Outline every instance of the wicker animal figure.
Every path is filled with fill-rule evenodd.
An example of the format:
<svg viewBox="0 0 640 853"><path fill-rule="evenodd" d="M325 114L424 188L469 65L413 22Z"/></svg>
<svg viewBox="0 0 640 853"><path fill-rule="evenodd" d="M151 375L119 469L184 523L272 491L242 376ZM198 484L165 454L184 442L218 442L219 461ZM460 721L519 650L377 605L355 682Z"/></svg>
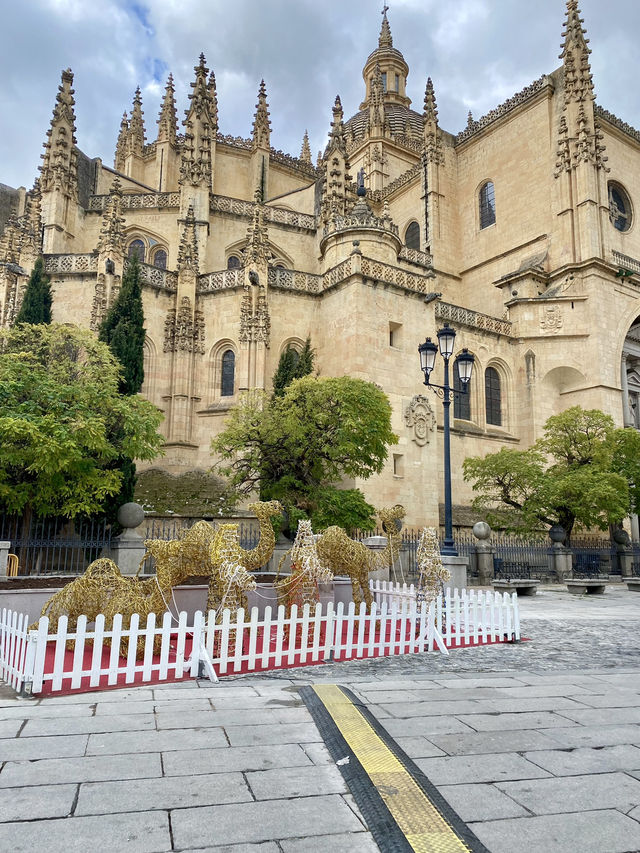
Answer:
<svg viewBox="0 0 640 853"><path fill-rule="evenodd" d="M438 595L442 589L443 583L450 578L450 572L443 567L436 529L432 527L423 527L417 551L416 557L419 574L417 589L416 602L419 609L423 601L429 605Z"/></svg>
<svg viewBox="0 0 640 853"><path fill-rule="evenodd" d="M260 539L255 549L245 550L239 544L239 524L221 524L216 531L210 547L210 559L212 567L210 578L207 606L208 610L220 610L222 606L226 607L230 606L228 602L238 600L236 607L241 606L246 607L246 592L241 586L235 592L226 589L226 583L220 574L220 568L225 561L241 565L248 571L254 571L269 561L275 546L275 536L270 519L282 513L282 505L277 501L252 503L248 508L258 517L260 525ZM222 605L223 597L227 603Z"/></svg>
<svg viewBox="0 0 640 853"><path fill-rule="evenodd" d="M404 517L406 511L398 504L394 508L380 510L378 514L388 538L387 547L380 553L373 552L361 543L350 539L342 528L335 526L327 528L317 541L317 552L322 563L328 567L334 575L346 575L351 579L353 599L357 610L364 599L369 614L372 602L368 576L369 572L387 568L398 556L400 540L400 528L396 522Z"/></svg>
<svg viewBox="0 0 640 853"><path fill-rule="evenodd" d="M299 608L306 604L315 605L319 600L319 582L330 582L333 576L330 570L322 564L318 556L316 544L310 521L300 519L295 540L293 545L289 552L283 556L278 567L278 573L287 554L291 553L291 574L275 582L278 598L278 603L285 605L287 618L290 616L292 604L297 604Z"/></svg>
<svg viewBox="0 0 640 853"><path fill-rule="evenodd" d="M221 609L228 608L234 612L239 607L247 608L246 591L250 589L255 589L255 580L248 573L244 563L244 556L247 552L239 545L239 525L234 523L219 524L210 547L210 558L212 566L212 571L209 580L209 586L207 604L207 610L216 612L221 619ZM240 574L229 576L229 566L238 566L242 568L244 575Z"/></svg>
<svg viewBox="0 0 640 853"><path fill-rule="evenodd" d="M143 579L122 575L114 562L104 557L91 563L84 574L53 595L43 607L41 615L49 617L51 626L56 629L60 616L67 613L69 629L74 631L79 616L84 613L91 622L102 612L105 616L105 629L111 628L115 614L123 614L123 628L128 628L133 614L138 612L142 626L150 613L162 614L167 610L173 587L181 583L189 576L209 573L211 569L210 558L210 544L216 534L210 524L200 520L176 540L145 540L146 553L156 559L156 575ZM121 654L127 654L128 637L121 644ZM139 641L137 651L138 658L143 653L143 642Z"/></svg>

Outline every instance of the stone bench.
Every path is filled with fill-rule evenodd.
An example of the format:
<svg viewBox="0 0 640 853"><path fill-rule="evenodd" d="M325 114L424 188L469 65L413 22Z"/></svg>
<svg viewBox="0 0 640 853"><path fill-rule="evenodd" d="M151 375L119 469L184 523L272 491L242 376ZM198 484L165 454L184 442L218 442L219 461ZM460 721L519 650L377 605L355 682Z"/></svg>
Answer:
<svg viewBox="0 0 640 853"><path fill-rule="evenodd" d="M493 581L493 586L494 590L499 591L517 592L518 595L525 596L532 596L536 594L537 588L540 582L539 580L514 578L512 579L498 579Z"/></svg>
<svg viewBox="0 0 640 853"><path fill-rule="evenodd" d="M604 578L602 579L574 579L566 581L567 588L570 593L582 595L583 594L602 594L605 592L606 584L608 579Z"/></svg>
<svg viewBox="0 0 640 853"><path fill-rule="evenodd" d="M633 591L640 592L640 577L633 577L635 578L625 579L626 584L629 591Z"/></svg>

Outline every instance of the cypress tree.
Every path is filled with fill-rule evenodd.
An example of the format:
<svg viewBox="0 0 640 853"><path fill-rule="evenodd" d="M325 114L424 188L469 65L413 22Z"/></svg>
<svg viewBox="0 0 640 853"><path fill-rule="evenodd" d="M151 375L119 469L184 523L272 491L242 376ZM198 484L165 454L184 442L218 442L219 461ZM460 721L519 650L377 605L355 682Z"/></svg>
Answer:
<svg viewBox="0 0 640 853"><path fill-rule="evenodd" d="M300 354L290 346L281 354L278 367L272 381L273 385L273 397L282 396L288 385L294 380L312 373L315 353L311 346L310 340L308 337Z"/></svg>
<svg viewBox="0 0 640 853"><path fill-rule="evenodd" d="M143 353L145 337L144 318L140 280L140 268L138 258L134 255L130 258L123 275L121 287L115 302L102 323L99 332L99 338L110 346L111 350L122 365L123 376L120 382L120 393L130 396L139 392L144 380Z"/></svg>
<svg viewBox="0 0 640 853"><path fill-rule="evenodd" d="M143 355L145 338L144 317L140 280L140 269L138 257L134 254L129 260L124 272L120 290L114 303L100 327L99 338L108 344L112 352L122 366L123 375L119 384L120 393L128 396L137 394L141 389L144 379ZM119 507L123 504L133 501L136 478L136 467L134 461L126 457L119 457L112 465L122 473L122 485L119 493L106 501L105 510L108 519L114 523Z"/></svg>
<svg viewBox="0 0 640 853"><path fill-rule="evenodd" d="M44 273L44 259L40 256L37 260L28 282L24 295L22 305L15 319L15 324L23 323L34 324L51 324L51 316L52 296L49 277Z"/></svg>

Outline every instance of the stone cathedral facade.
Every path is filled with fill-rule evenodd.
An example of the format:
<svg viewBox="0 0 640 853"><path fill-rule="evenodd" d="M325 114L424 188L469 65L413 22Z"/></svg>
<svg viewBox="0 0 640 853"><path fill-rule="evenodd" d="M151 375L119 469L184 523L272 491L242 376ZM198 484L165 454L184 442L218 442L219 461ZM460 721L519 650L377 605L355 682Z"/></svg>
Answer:
<svg viewBox="0 0 640 853"><path fill-rule="evenodd" d="M164 411L165 455L158 464L174 473L210 468L210 438L222 429L227 412L245 389L268 388L282 350L311 338L320 375L350 375L376 382L390 397L398 440L381 475L359 485L376 506L404 503L409 524L437 523L442 490L442 405L423 385L416 346L446 322L456 329L458 351L465 346L476 357L470 395L452 406L453 504L468 505L472 496L460 473L463 458L508 447L525 447L537 438L548 416L575 404L609 411L619 425L640 426L640 221L640 133L595 102L586 35L576 0L568 0L559 67L455 134L439 125L435 86L428 78L422 110L413 110L405 91L409 65L394 43L385 10L378 43L363 67L363 99L358 113L346 119L338 97L333 107L327 148L314 165L306 136L298 158L271 148L267 88L261 84L250 138L229 137L221 133L215 79L203 55L195 68L187 113L179 131L171 75L151 142L139 91L122 119L113 166L85 156L76 145L72 72L63 71L45 147L39 180L30 192L0 187L0 320L11 324L37 254L43 252L54 292L53 319L97 328L118 291L126 258L136 252L142 262L146 338L144 394ZM433 379L441 382L442 360Z"/></svg>

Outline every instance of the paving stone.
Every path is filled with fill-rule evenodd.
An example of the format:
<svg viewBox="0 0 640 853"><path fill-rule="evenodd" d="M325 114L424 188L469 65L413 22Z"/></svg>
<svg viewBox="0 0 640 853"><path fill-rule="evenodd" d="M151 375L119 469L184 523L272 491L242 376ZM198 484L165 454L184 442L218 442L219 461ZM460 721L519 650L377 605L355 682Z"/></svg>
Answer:
<svg viewBox="0 0 640 853"><path fill-rule="evenodd" d="M82 817L59 820L0 824L0 849L17 853L32 853L38 849L58 853L84 853L88 850L125 850L129 853L161 853L172 849L169 831L168 815L156 812L129 814L115 814L96 817Z"/></svg>
<svg viewBox="0 0 640 853"><path fill-rule="evenodd" d="M480 678L473 675L469 677L460 679L460 680L448 678L438 678L435 683L443 687L454 689L467 689L471 687L486 688L490 687L497 688L503 688L523 686L517 677L494 677Z"/></svg>
<svg viewBox="0 0 640 853"><path fill-rule="evenodd" d="M461 756L449 756L442 758L429 758L416 760L416 764L423 770L431 782L439 786L465 783L472 779L478 782L489 782L543 778L550 775L545 770L516 754L505 753L500 754Z"/></svg>
<svg viewBox="0 0 640 853"><path fill-rule="evenodd" d="M17 786L53 784L75 782L138 779L157 777L162 775L162 767L159 754L140 754L133 762L128 755L49 759L37 761L7 762L0 773L0 788Z"/></svg>
<svg viewBox="0 0 640 853"><path fill-rule="evenodd" d="M201 748L212 748L228 746L222 729L211 728L205 730L159 731L121 732L90 735L87 750L87 755L107 755L143 753L152 752L165 752L177 750L189 750Z"/></svg>
<svg viewBox="0 0 640 853"><path fill-rule="evenodd" d="M76 735L72 736L32 737L9 738L0 740L0 761L20 761L53 758L59 758L84 755L87 746L88 736L84 735Z"/></svg>
<svg viewBox="0 0 640 853"><path fill-rule="evenodd" d="M208 711L212 709L211 701L205 698L199 698L183 700L175 699L162 700L154 699L155 713L178 713L196 711Z"/></svg>
<svg viewBox="0 0 640 853"><path fill-rule="evenodd" d="M446 753L442 750L438 748L429 740L423 737L396 737L395 741L411 758L444 756ZM464 735L458 735L457 737L464 737Z"/></svg>
<svg viewBox="0 0 640 853"><path fill-rule="evenodd" d="M633 724L640 724L640 702L637 707L625 708L564 710L559 713L563 716L580 724L587 726L591 725L596 726L619 725L628 723Z"/></svg>
<svg viewBox="0 0 640 853"><path fill-rule="evenodd" d="M263 708L262 709L214 711L210 708L206 711L192 711L169 713L156 713L157 729L172 729L206 727L216 726L221 727L246 726L289 723L310 723L310 715L306 707L280 708Z"/></svg>
<svg viewBox="0 0 640 853"><path fill-rule="evenodd" d="M335 764L329 753L324 743L317 742L319 743L310 743L302 744L301 747L304 752L315 765Z"/></svg>
<svg viewBox="0 0 640 853"><path fill-rule="evenodd" d="M637 807L628 813L628 816L639 822L640 822L640 807Z"/></svg>
<svg viewBox="0 0 640 853"><path fill-rule="evenodd" d="M472 728L454 717L450 716L436 716L434 717L420 717L404 719L384 719L384 726L392 737L407 737L424 736L428 738L435 734L446 733L473 732Z"/></svg>
<svg viewBox="0 0 640 853"><path fill-rule="evenodd" d="M442 750L450 755L463 755L495 753L510 753L523 752L529 750L547 750L552 749L556 746L556 742L547 737L544 733L533 730L508 730L502 731L482 732L452 735L434 735L432 739L433 743Z"/></svg>
<svg viewBox="0 0 640 853"><path fill-rule="evenodd" d="M524 729L542 729L566 726L566 720L552 712L537 712L505 713L495 712L489 715L476 714L460 716L460 720L469 726L479 731L500 731Z"/></svg>
<svg viewBox="0 0 640 853"><path fill-rule="evenodd" d="M95 715L113 715L144 714L153 713L154 709L154 700L147 701L121 701L99 702L96 706Z"/></svg>
<svg viewBox="0 0 640 853"><path fill-rule="evenodd" d="M640 745L640 726L630 725L621 726L581 726L577 725L567 728L553 728L545 731L545 737L557 742L560 746L567 747L590 746L595 747L614 745L627 743Z"/></svg>
<svg viewBox="0 0 640 853"><path fill-rule="evenodd" d="M485 710L481 704L472 700L464 700L460 701L418 702L386 704L379 706L390 714L397 718L407 719L417 717L421 717L449 715L454 716L458 715L480 713ZM378 705L373 711L377 713Z"/></svg>
<svg viewBox="0 0 640 853"><path fill-rule="evenodd" d="M237 771L265 770L274 768L310 766L312 762L298 744L286 744L244 747L231 747L215 749L186 750L163 753L164 776L183 776L193 774L223 773Z"/></svg>
<svg viewBox="0 0 640 853"><path fill-rule="evenodd" d="M491 784L466 784L438 786L439 791L458 814L463 821L480 821L501 819L514 817L527 816L527 811Z"/></svg>
<svg viewBox="0 0 640 853"><path fill-rule="evenodd" d="M470 824L473 831L492 853L549 853L559 851L563 853L627 853L640 850L640 824L616 811L610 810L599 810L589 812L510 819Z"/></svg>
<svg viewBox="0 0 640 853"><path fill-rule="evenodd" d="M278 744L316 742L323 740L312 722L307 723L287 723L271 725L256 725L234 726L227 729L227 735L232 746L239 746L255 744Z"/></svg>
<svg viewBox="0 0 640 853"><path fill-rule="evenodd" d="M48 696L42 700L49 706L88 704L93 705L100 703L126 702L132 704L136 702L149 701L153 699L152 689L148 687L136 687L132 688L120 688L108 690L91 691L59 696Z"/></svg>
<svg viewBox="0 0 640 853"><path fill-rule="evenodd" d="M525 753L525 757L556 776L580 775L586 773L603 773L620 770L640 770L640 749L634 746L624 745L596 748L577 748L570 751L548 751Z"/></svg>
<svg viewBox="0 0 640 853"><path fill-rule="evenodd" d="M254 795L257 800L269 800L337 793L342 794L347 793L346 785L338 768L330 765L320 766L285 768L264 771L250 772L246 774L247 781Z"/></svg>
<svg viewBox="0 0 640 853"><path fill-rule="evenodd" d="M258 802L178 810L172 813L172 826L174 843L177 849L201 846L211 841L211 832L215 833L216 842L222 844L292 838L339 833L359 832L362 828L361 823L338 795L300 798L286 802L286 806L281 802Z"/></svg>
<svg viewBox="0 0 640 853"><path fill-rule="evenodd" d="M263 842L265 843L251 844L227 845L212 847L207 847L189 848L188 853L280 853L281 848L274 842Z"/></svg>
<svg viewBox="0 0 640 853"><path fill-rule="evenodd" d="M40 718L28 721L21 734L22 737L29 737L59 735L84 734L107 732L153 730L156 726L152 715L131 714L118 716L104 715L100 717Z"/></svg>
<svg viewBox="0 0 640 853"><path fill-rule="evenodd" d="M81 784L75 815L101 814L154 810L161 810L249 801L253 799L241 773L221 773L188 777L173 776L139 781L119 781Z"/></svg>
<svg viewBox="0 0 640 853"><path fill-rule="evenodd" d="M93 716L93 707L87 704L67 706L29 703L25 701L18 704L0 708L0 720L17 719L59 718L82 716Z"/></svg>
<svg viewBox="0 0 640 853"><path fill-rule="evenodd" d="M64 817L70 814L77 792L77 785L72 784L64 785L43 785L25 788L6 789L0 789L0 822L35 820L49 818Z"/></svg>
<svg viewBox="0 0 640 853"><path fill-rule="evenodd" d="M318 836L287 840L281 841L281 846L284 853L327 853L328 850L345 851L349 853L379 853L379 848L370 833L362 831L357 833Z"/></svg>
<svg viewBox="0 0 640 853"><path fill-rule="evenodd" d="M489 698L532 698L561 696L570 697L574 695L582 701L581 696L592 694L593 690L583 684L569 683L561 682L563 683L551 683L528 685L524 685L519 687L503 688L496 691L498 695L497 697L486 697ZM603 684L603 691L606 689Z"/></svg>
<svg viewBox="0 0 640 853"><path fill-rule="evenodd" d="M501 691L497 689L469 688L462 688L454 690L436 686L429 689L412 690L408 689L369 691L358 690L354 691L365 701L370 704L380 705L394 703L435 702L448 702L466 700L499 699Z"/></svg>
<svg viewBox="0 0 640 853"><path fill-rule="evenodd" d="M593 694L580 697L580 701L584 704L594 708L614 708L635 707L640 706L640 695L633 692L609 691L602 695L597 695Z"/></svg>
<svg viewBox="0 0 640 853"><path fill-rule="evenodd" d="M274 708L284 708L305 707L298 694L284 693L278 696L274 695L262 696L231 695L227 697L226 693L221 693L210 699L213 706L216 710L222 711L235 710L258 710Z"/></svg>
<svg viewBox="0 0 640 853"><path fill-rule="evenodd" d="M9 720L0 720L0 738L12 738L16 737L24 723L24 719L11 719ZM2 748L0 745L0 753Z"/></svg>
<svg viewBox="0 0 640 853"><path fill-rule="evenodd" d="M484 711L494 713L513 713L534 712L581 709L585 708L582 695L574 698L561 696L500 698L484 701L479 703Z"/></svg>
<svg viewBox="0 0 640 853"><path fill-rule="evenodd" d="M535 814L572 812L614 808L625 813L640 804L640 782L623 773L615 772L584 776L575 776L517 782L497 783L497 787L513 799Z"/></svg>

